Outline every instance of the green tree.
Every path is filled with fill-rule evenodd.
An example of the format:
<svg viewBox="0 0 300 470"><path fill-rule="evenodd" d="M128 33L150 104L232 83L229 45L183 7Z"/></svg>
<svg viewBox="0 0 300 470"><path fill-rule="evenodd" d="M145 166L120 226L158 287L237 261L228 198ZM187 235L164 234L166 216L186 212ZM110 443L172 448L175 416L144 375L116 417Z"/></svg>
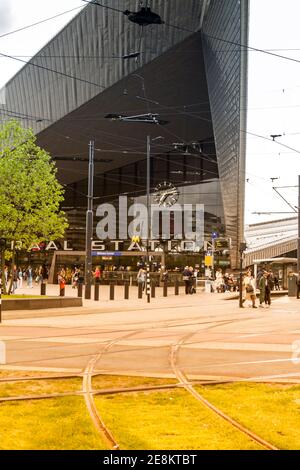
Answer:
<svg viewBox="0 0 300 470"><path fill-rule="evenodd" d="M31 130L22 128L17 121L13 120L0 124L0 237L6 239L7 247L11 247L12 254L11 261L11 274L14 268L16 244L22 241L22 247L28 249L32 244L47 240L62 238L68 225L65 215L60 209L64 193L63 188L56 178L57 169L50 156L47 152L36 145L36 138ZM4 270L4 249L2 248L1 258L2 262L2 275ZM2 285L5 286L4 280L2 277Z"/></svg>

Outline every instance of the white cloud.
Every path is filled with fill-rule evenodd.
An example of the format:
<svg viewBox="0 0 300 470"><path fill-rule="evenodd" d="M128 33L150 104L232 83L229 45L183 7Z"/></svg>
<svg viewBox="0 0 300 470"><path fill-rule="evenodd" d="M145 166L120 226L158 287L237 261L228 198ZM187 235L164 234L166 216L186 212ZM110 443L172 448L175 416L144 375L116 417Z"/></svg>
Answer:
<svg viewBox="0 0 300 470"><path fill-rule="evenodd" d="M12 14L11 5L9 0L1 0L0 7L0 35L7 31L11 26L12 22Z"/></svg>

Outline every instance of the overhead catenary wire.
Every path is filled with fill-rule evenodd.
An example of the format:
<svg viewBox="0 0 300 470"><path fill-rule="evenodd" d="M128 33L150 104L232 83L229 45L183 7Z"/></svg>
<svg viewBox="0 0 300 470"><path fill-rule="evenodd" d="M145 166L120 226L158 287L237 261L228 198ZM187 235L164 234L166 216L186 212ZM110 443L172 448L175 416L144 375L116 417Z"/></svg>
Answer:
<svg viewBox="0 0 300 470"><path fill-rule="evenodd" d="M68 74L48 67L37 64L31 61L26 61L16 57L0 52L0 56L18 61L28 66L30 66L45 70L68 78L97 87L102 89L106 89L106 87L97 83L92 82L88 80Z"/></svg>
<svg viewBox="0 0 300 470"><path fill-rule="evenodd" d="M204 32L204 36L205 36L211 39L219 41L231 45L238 46L242 50L249 50L262 53L282 59L287 60L298 63L300 63L300 60L296 59L276 53L266 49L262 49L254 47L234 41L232 41L205 33ZM97 1L82 0L82 1L91 5L99 6L116 12L123 13L123 10L122 10L105 5ZM164 24L172 28L180 30L184 32L188 32L192 34L201 33L201 30L193 30L166 22Z"/></svg>
<svg viewBox="0 0 300 470"><path fill-rule="evenodd" d="M0 35L0 39L8 36L25 30L36 26L52 20L72 12L83 8L83 6L79 6L74 8L60 13L50 17L45 18L42 20L36 22L17 29Z"/></svg>
<svg viewBox="0 0 300 470"><path fill-rule="evenodd" d="M122 11L114 8L112 8L106 5L101 4L98 2L85 2L97 5L102 7L107 8L111 10L118 11L122 13ZM288 148L289 148L298 153L300 153L300 152L295 149L292 149L292 148L278 142L277 143L279 144ZM260 49L252 48L248 48L261 52L269 52ZM213 38L221 41L225 41L223 39L219 38ZM249 135L255 135L249 132L248 132ZM242 48L247 47L242 45L241 45ZM76 80L78 78L74 77L72 77ZM170 25L170 26L175 27L174 25ZM262 138L263 138L263 136L259 136ZM193 32L195 31L191 31L189 32ZM51 70L55 72L57 71ZM57 72L60 73L62 72ZM269 140L271 139L266 139ZM227 40L226 42L228 42ZM230 43L232 43L231 41ZM79 80L81 80L80 78ZM194 115L193 117L195 117Z"/></svg>

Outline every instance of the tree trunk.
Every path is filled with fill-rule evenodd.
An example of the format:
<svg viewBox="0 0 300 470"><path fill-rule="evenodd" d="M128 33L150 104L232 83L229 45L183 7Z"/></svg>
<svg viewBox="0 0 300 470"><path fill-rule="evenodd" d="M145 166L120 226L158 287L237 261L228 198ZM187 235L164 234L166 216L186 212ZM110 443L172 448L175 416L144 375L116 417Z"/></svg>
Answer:
<svg viewBox="0 0 300 470"><path fill-rule="evenodd" d="M14 280L13 277L14 277L14 273L15 257L15 243L13 240L12 245L12 254L11 263L11 267L10 271L11 277L9 284L8 292L9 296L11 293Z"/></svg>
<svg viewBox="0 0 300 470"><path fill-rule="evenodd" d="M2 282L2 293L5 294L7 293L6 289L5 274L5 249L2 249L1 252L1 264Z"/></svg>

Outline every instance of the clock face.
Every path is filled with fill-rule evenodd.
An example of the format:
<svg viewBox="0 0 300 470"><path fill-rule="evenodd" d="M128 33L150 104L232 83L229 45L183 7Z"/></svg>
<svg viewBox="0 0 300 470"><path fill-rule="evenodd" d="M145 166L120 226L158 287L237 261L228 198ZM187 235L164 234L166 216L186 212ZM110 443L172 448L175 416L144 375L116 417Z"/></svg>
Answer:
<svg viewBox="0 0 300 470"><path fill-rule="evenodd" d="M164 181L157 186L155 190L154 199L155 203L156 203L160 206L166 207L170 207L174 205L178 200L179 196L179 192L178 190L172 183Z"/></svg>

